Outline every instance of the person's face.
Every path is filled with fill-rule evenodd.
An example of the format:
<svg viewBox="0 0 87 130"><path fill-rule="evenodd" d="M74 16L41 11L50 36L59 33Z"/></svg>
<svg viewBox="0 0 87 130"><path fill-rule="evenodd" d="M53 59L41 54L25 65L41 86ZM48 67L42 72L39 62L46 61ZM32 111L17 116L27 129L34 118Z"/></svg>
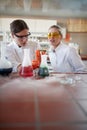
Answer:
<svg viewBox="0 0 87 130"><path fill-rule="evenodd" d="M59 33L58 29L54 28L50 28L48 31L48 40L52 46L54 46L55 49L60 43L62 37L61 36Z"/></svg>
<svg viewBox="0 0 87 130"><path fill-rule="evenodd" d="M30 34L29 30L28 29L24 29L23 31L16 33L12 34L12 35L15 40L15 41L18 45L19 46L25 46L28 40L28 38Z"/></svg>

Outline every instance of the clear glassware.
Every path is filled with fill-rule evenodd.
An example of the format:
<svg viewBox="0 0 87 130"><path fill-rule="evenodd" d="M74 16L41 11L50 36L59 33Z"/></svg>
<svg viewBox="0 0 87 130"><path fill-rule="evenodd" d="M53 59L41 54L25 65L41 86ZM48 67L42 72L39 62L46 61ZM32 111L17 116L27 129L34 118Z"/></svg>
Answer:
<svg viewBox="0 0 87 130"><path fill-rule="evenodd" d="M43 55L41 55L41 61L38 73L38 75L42 77L49 76L49 73L47 61L47 55L45 54Z"/></svg>
<svg viewBox="0 0 87 130"><path fill-rule="evenodd" d="M20 76L25 77L29 77L33 76L33 69L32 64L30 58L30 50L28 49L24 49L24 56L21 69L20 72Z"/></svg>
<svg viewBox="0 0 87 130"><path fill-rule="evenodd" d="M10 61L6 58L6 42L2 41L0 43L1 47L0 50L1 48L1 52L0 56L1 54L0 59L0 74L4 76L9 75L12 71L12 65Z"/></svg>

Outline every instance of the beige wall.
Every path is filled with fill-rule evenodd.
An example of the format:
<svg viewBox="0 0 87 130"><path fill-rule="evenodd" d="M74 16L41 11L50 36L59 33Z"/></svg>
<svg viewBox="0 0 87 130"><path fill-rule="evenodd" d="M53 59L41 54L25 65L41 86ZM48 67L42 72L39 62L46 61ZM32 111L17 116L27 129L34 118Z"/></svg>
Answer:
<svg viewBox="0 0 87 130"><path fill-rule="evenodd" d="M71 42L74 42L79 44L80 48L80 53L85 55L86 54L87 56L87 33L70 33L72 39Z"/></svg>

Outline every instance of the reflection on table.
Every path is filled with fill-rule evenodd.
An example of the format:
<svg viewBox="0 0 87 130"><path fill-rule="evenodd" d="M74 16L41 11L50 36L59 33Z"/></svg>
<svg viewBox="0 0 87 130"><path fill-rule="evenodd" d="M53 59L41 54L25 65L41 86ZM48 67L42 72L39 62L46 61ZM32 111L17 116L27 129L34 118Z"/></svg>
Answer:
<svg viewBox="0 0 87 130"><path fill-rule="evenodd" d="M55 73L57 74L49 74L51 75L44 78L37 78L33 77L29 78L25 78L21 77L17 74L12 74L7 77L4 77L0 76L0 130L4 129L13 130L87 130L87 74L59 74Z"/></svg>

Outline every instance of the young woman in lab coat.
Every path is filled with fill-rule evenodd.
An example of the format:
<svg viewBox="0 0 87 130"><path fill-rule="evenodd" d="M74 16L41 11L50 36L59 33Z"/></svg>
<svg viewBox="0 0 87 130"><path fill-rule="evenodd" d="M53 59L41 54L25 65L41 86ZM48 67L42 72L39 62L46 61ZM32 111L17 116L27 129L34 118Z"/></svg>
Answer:
<svg viewBox="0 0 87 130"><path fill-rule="evenodd" d="M51 26L48 30L48 40L51 46L50 50L49 51L49 55L50 61L54 71L57 72L69 72L78 73L85 72L86 69L85 66L82 61L81 58L74 48L70 47L62 42L62 35L60 27L56 26L58 25L55 25Z"/></svg>
<svg viewBox="0 0 87 130"><path fill-rule="evenodd" d="M30 48L30 57L32 61L35 57L35 50L37 49L38 45L36 42L29 41L28 39L30 35L29 28L25 21L23 20L17 19L19 20L14 20L10 25L10 29L13 41L9 44L7 45L6 52L6 57L7 57L10 62L11 60L11 62L13 66L13 72L19 72L22 64L23 58L23 57L24 51L23 53L24 48Z"/></svg>

